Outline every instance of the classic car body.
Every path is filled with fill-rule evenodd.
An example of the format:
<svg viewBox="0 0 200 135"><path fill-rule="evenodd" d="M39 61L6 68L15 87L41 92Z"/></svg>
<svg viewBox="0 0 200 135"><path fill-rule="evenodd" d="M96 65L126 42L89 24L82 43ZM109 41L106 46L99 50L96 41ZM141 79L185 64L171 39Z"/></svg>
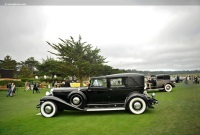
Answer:
<svg viewBox="0 0 200 135"><path fill-rule="evenodd" d="M118 74L95 77L91 78L89 87L71 88L55 88L51 89L51 92L47 92L45 96L40 99L40 103L35 107L40 109L41 114L45 117L51 117L55 115L57 111L68 110L91 111L98 111L121 110L128 110L134 114L140 114L145 111L147 107L155 108L151 105L159 103L154 97L153 93L151 98L144 90L144 76L140 74L128 73L124 73L122 74Z"/></svg>
<svg viewBox="0 0 200 135"><path fill-rule="evenodd" d="M150 79L147 79L146 77L145 84L145 89L154 89L165 90L167 92L171 92L173 87L175 87L175 82L170 79L170 75L164 74L160 74L158 75L151 75Z"/></svg>

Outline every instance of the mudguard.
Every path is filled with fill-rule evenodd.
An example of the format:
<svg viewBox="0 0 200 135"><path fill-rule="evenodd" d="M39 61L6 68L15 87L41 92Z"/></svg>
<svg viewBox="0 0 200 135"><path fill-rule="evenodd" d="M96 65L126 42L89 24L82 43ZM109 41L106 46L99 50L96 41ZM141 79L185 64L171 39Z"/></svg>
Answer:
<svg viewBox="0 0 200 135"><path fill-rule="evenodd" d="M45 96L41 99L40 100L40 105L36 108L40 108L40 106L41 106L43 102L48 101L54 101L60 103L69 107L73 109L79 110L82 111L84 110L82 109L72 105L65 101L57 97L51 96Z"/></svg>
<svg viewBox="0 0 200 135"><path fill-rule="evenodd" d="M73 95L79 95L80 96L82 100L80 104L81 105L76 106L83 109L85 106L87 102L87 98L85 94L82 92L78 90L79 91L73 91L70 93L69 93L67 98L69 103L72 103L70 101L72 96L73 98Z"/></svg>
<svg viewBox="0 0 200 135"><path fill-rule="evenodd" d="M70 99L70 96L74 94L79 94L84 98L85 104L87 102L87 98L85 94L83 92L79 91L73 91L70 93L69 94L67 98L68 99Z"/></svg>
<svg viewBox="0 0 200 135"><path fill-rule="evenodd" d="M150 103L147 97L148 96L146 96L143 94L135 92L132 93L131 92L127 98L126 98L125 102L125 106L127 109L130 99L137 97L139 97L143 99L144 99L144 100L146 103L148 107L153 108L152 103ZM150 98L150 97L149 96L149 98Z"/></svg>
<svg viewBox="0 0 200 135"><path fill-rule="evenodd" d="M175 87L175 84L173 82L170 82L166 83L162 86L165 87L165 85L169 84L173 87Z"/></svg>

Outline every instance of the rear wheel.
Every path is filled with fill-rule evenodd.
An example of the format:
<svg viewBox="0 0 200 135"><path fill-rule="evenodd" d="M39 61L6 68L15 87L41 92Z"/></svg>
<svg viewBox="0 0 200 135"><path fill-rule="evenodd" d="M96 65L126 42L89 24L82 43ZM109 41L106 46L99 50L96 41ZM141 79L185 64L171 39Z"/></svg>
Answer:
<svg viewBox="0 0 200 135"><path fill-rule="evenodd" d="M167 92L171 92L172 90L172 85L170 84L166 84L165 87L165 91Z"/></svg>
<svg viewBox="0 0 200 135"><path fill-rule="evenodd" d="M146 109L146 105L145 101L141 98L139 97L134 97L136 98L132 98L129 103L129 109L131 113L136 114L142 114Z"/></svg>
<svg viewBox="0 0 200 135"><path fill-rule="evenodd" d="M55 103L51 101L48 101L44 102L41 106L40 111L43 116L48 118L51 117L55 116L57 112L57 107Z"/></svg>

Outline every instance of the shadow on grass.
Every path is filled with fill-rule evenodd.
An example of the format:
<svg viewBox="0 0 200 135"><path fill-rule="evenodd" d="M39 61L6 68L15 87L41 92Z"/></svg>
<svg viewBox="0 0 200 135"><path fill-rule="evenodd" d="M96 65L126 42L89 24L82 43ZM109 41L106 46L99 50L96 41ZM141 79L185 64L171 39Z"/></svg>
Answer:
<svg viewBox="0 0 200 135"><path fill-rule="evenodd" d="M92 112L86 111L70 111L66 110L68 111L59 112L58 115L59 116L65 116L63 115L72 116L89 116L104 115L120 115L118 114L123 115L131 114L127 111L90 111Z"/></svg>
<svg viewBox="0 0 200 135"><path fill-rule="evenodd" d="M110 111L90 111L92 112L88 111L73 111L65 110L67 111L60 112L59 111L57 115L58 117L61 116L105 116L122 115L126 116L127 115L135 115L136 117L136 114L133 114L131 113L127 110ZM148 108L143 114L139 114L142 115L149 114L147 115L154 113L154 109Z"/></svg>
<svg viewBox="0 0 200 135"><path fill-rule="evenodd" d="M150 90L147 90L147 92L148 94L153 93L161 93L166 91L163 90L154 89Z"/></svg>

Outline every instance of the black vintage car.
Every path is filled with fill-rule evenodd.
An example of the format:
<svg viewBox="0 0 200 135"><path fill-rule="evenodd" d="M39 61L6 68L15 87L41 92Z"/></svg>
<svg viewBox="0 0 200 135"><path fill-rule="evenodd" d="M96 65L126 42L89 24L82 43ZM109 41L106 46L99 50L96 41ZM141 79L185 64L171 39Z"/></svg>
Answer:
<svg viewBox="0 0 200 135"><path fill-rule="evenodd" d="M55 115L59 111L68 110L91 111L98 111L121 110L128 110L134 114L141 114L145 111L147 107L154 108L152 105L158 103L154 97L153 93L151 98L144 90L144 76L140 74L130 73L124 73L122 74L116 74L97 77L93 77L91 78L89 87L71 88L54 88L49 92L47 92L45 96L40 100L40 104L35 107L40 109L41 114L45 117L51 117Z"/></svg>
<svg viewBox="0 0 200 135"><path fill-rule="evenodd" d="M171 92L173 88L174 86L175 88L175 81L172 81L170 77L170 75L164 74L160 74L156 75L151 75L150 77L146 77L145 80L145 89L149 90L150 89L154 89L163 90L167 92Z"/></svg>

